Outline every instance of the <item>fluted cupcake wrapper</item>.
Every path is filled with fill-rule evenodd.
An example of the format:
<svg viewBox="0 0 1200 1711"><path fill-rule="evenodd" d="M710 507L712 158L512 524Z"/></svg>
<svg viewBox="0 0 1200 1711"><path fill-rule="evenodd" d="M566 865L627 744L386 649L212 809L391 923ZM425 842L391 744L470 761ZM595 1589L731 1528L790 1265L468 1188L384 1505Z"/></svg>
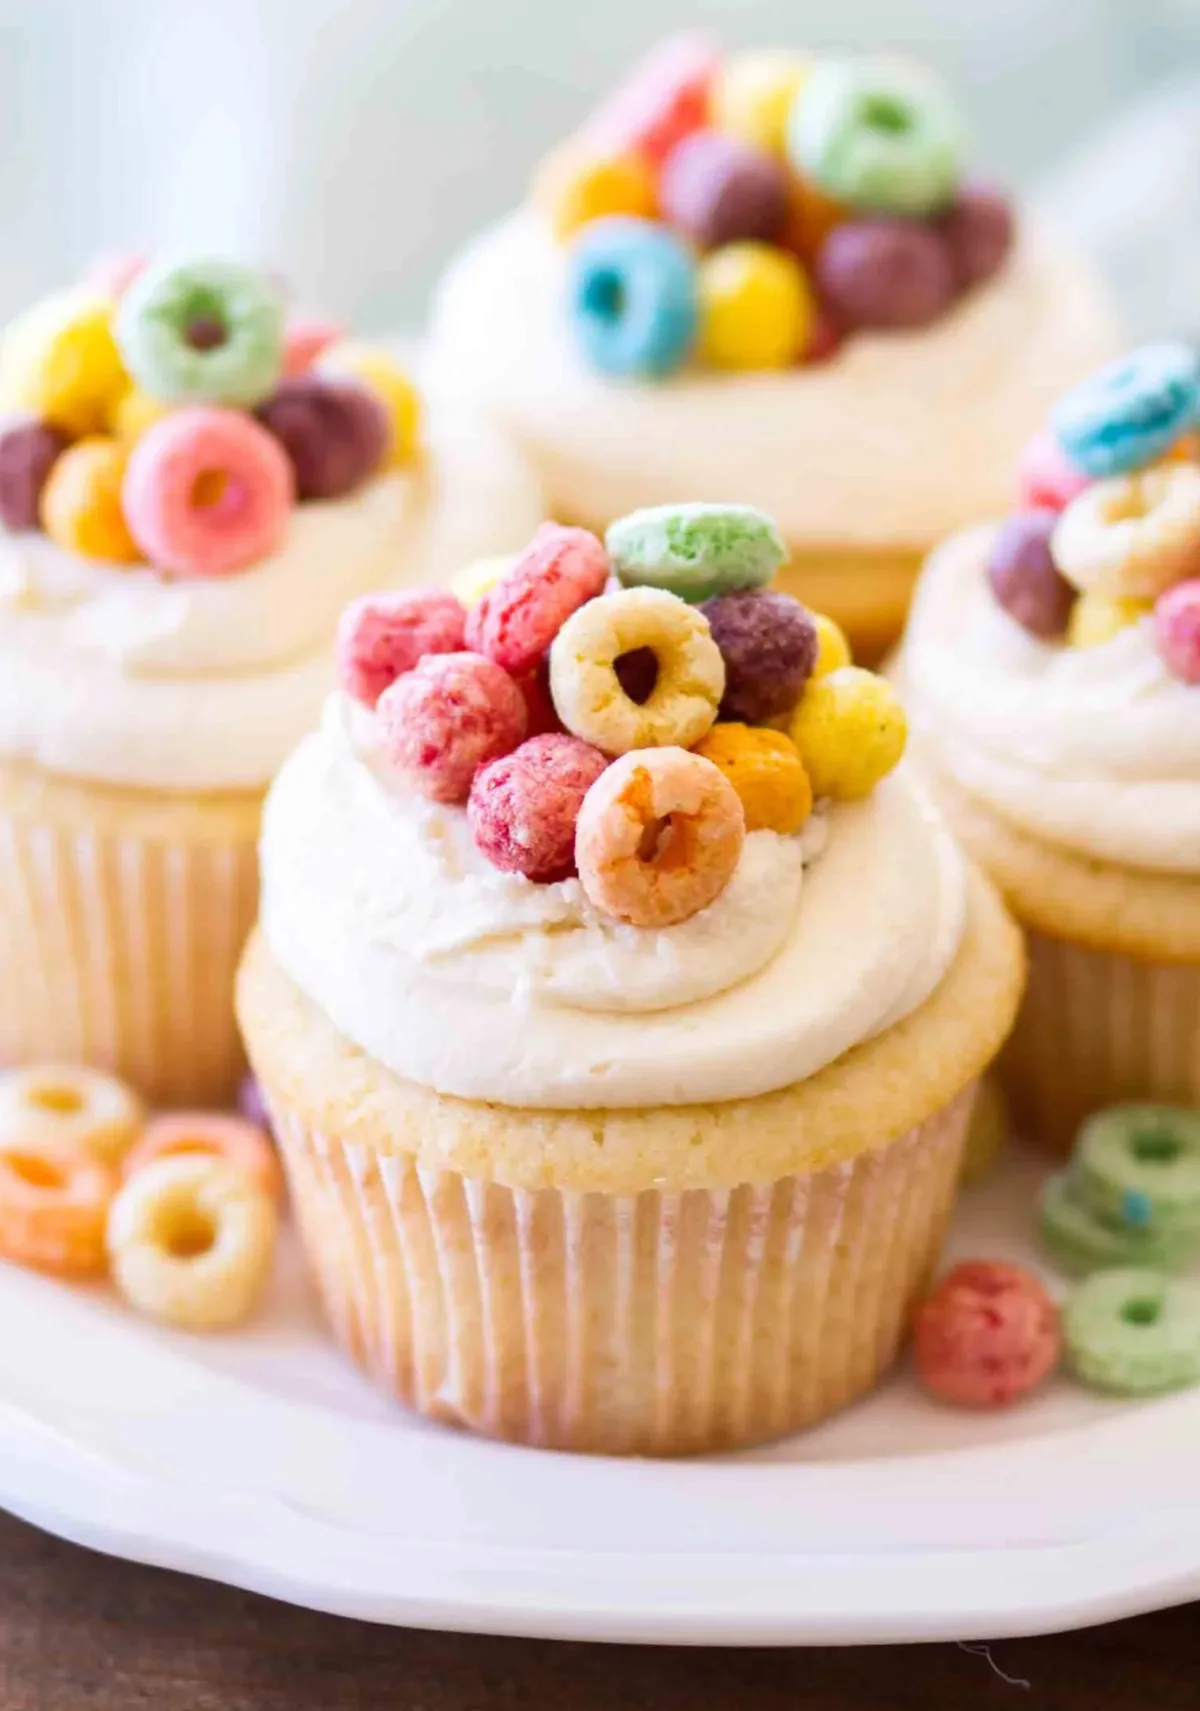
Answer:
<svg viewBox="0 0 1200 1711"><path fill-rule="evenodd" d="M330 1320L341 1343L381 1386L428 1416L527 1444L609 1453L682 1454L752 1443L800 1428L850 1401L872 1385L895 1358L909 1314L935 1265L950 1209L974 1086L903 1137L822 1172L727 1190L649 1191L633 1195L515 1190L377 1152L313 1130L267 1087L304 1240Z"/></svg>
<svg viewBox="0 0 1200 1711"><path fill-rule="evenodd" d="M256 916L257 866L254 838L186 843L119 835L111 829L63 827L0 813L0 1063L75 1061L109 1069L133 1083L151 1101L163 1104L224 1103L232 1096L245 1061L233 1013L232 992L238 957Z"/></svg>
<svg viewBox="0 0 1200 1711"><path fill-rule="evenodd" d="M1029 980L1016 1026L998 1066L1020 1128L1057 1152L1067 1152L1084 1117L1098 1108L1131 1099L1200 1105L1200 964L1141 961L1029 932Z"/></svg>

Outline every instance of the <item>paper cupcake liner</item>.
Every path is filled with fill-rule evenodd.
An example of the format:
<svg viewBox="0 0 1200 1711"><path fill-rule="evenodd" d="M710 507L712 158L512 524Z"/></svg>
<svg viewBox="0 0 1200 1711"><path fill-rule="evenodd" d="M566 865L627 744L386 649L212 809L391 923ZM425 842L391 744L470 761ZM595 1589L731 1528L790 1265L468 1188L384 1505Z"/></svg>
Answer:
<svg viewBox="0 0 1200 1711"><path fill-rule="evenodd" d="M1082 1119L1093 1110L1124 1100L1148 1100L1200 1105L1200 965L1140 961L1029 933L1029 981L1017 1024L999 1064L1019 1128L1059 1153L1069 1150Z"/></svg>
<svg viewBox="0 0 1200 1711"><path fill-rule="evenodd" d="M223 1103L231 1098L245 1063L233 1012L232 993L238 957L256 916L257 864L254 840L196 842L154 841L98 828L84 831L0 813L0 1063L83 1062L114 1071L156 1104Z"/></svg>
<svg viewBox="0 0 1200 1711"><path fill-rule="evenodd" d="M530 1445L609 1453L682 1454L752 1443L799 1429L851 1401L875 1382L896 1356L908 1316L933 1270L952 1202L973 1086L917 1128L872 1152L818 1173L722 1191L645 1192L629 1196L518 1190L425 1166L314 1131L267 1087L304 1239L330 1320L342 1345L379 1385L427 1416Z"/></svg>

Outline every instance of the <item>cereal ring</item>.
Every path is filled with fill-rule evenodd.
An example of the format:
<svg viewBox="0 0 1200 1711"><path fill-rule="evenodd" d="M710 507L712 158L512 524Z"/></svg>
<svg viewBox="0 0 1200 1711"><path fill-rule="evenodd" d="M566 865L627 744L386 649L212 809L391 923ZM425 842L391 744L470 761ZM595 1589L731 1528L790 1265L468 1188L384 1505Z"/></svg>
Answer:
<svg viewBox="0 0 1200 1711"><path fill-rule="evenodd" d="M181 576L225 575L234 572L277 551L285 536L293 500L292 470L286 454L276 440L252 418L235 411L198 407L176 411L149 428L130 453L123 489L123 506L133 537L152 564Z"/></svg>
<svg viewBox="0 0 1200 1711"><path fill-rule="evenodd" d="M1143 347L1115 360L1068 392L1057 404L1050 419L1052 428L1068 460L1086 476L1099 480L1146 467L1167 452L1181 435L1200 421L1200 354L1181 343L1164 342Z"/></svg>
<svg viewBox="0 0 1200 1711"><path fill-rule="evenodd" d="M1186 1229L1200 1234L1200 1112L1160 1104L1125 1104L1094 1113L1082 1125L1074 1147L1072 1170L1079 1194L1103 1216L1136 1227Z"/></svg>
<svg viewBox="0 0 1200 1711"><path fill-rule="evenodd" d="M725 662L726 686L719 716L752 724L764 724L792 712L813 669L817 653L816 631L805 609L792 597L767 590L745 590L715 596L701 607Z"/></svg>
<svg viewBox="0 0 1200 1711"><path fill-rule="evenodd" d="M779 158L785 153L788 117L795 99L814 64L809 57L783 50L761 50L732 54L717 71L710 91L709 118L717 128Z"/></svg>
<svg viewBox="0 0 1200 1711"><path fill-rule="evenodd" d="M1071 1277L1085 1276L1118 1267L1173 1271L1190 1262L1200 1245L1194 1232L1183 1230L1161 1230L1114 1221L1101 1215L1080 1197L1073 1175L1061 1174L1050 1177L1042 1187L1039 1205L1039 1232L1043 1245L1059 1270Z"/></svg>
<svg viewBox="0 0 1200 1711"><path fill-rule="evenodd" d="M255 271L232 263L207 261L190 264L149 267L133 282L120 303L116 324L117 340L129 374L142 389L156 399L177 403L205 403L252 407L271 392L282 371L284 343L284 306L277 288Z"/></svg>
<svg viewBox="0 0 1200 1711"><path fill-rule="evenodd" d="M998 273L1009 257L1015 240L1016 224L1012 202L1004 192L989 184L977 182L960 188L952 205L937 219L938 231L946 243L958 292L962 293L986 282Z"/></svg>
<svg viewBox="0 0 1200 1711"><path fill-rule="evenodd" d="M672 373L686 361L695 341L698 319L696 266L684 241L667 228L653 222L622 216L613 216L591 222L578 236L569 258L568 299L571 324L585 358L601 373L617 376L659 377Z"/></svg>
<svg viewBox="0 0 1200 1711"><path fill-rule="evenodd" d="M1061 573L1078 589L1122 597L1153 599L1192 571L1200 558L1200 468L1183 464L1164 464L1140 472L1097 482L1073 499L1060 516L1050 544Z"/></svg>
<svg viewBox="0 0 1200 1711"><path fill-rule="evenodd" d="M666 744L688 748L712 726L725 686L725 666L704 616L674 596L657 588L635 588L600 597L580 608L561 629L550 649L550 681L554 705L566 729L604 752L613 755ZM615 668L619 657L645 647L653 650L657 663L656 681L646 700L639 704L623 690Z"/></svg>
<svg viewBox="0 0 1200 1711"><path fill-rule="evenodd" d="M60 1275L85 1275L103 1268L105 1223L118 1180L111 1166L64 1141L19 1139L0 1143L0 1257Z"/></svg>
<svg viewBox="0 0 1200 1711"><path fill-rule="evenodd" d="M494 866L540 883L551 883L571 876L575 870L574 848L577 819L586 793L608 764L606 756L577 738L564 735L546 734L532 738L475 774L466 810L476 845Z"/></svg>
<svg viewBox="0 0 1200 1711"><path fill-rule="evenodd" d="M56 461L70 444L69 435L45 422L16 420L0 429L0 520L7 531L18 532L35 529L39 526L41 495Z"/></svg>
<svg viewBox="0 0 1200 1711"><path fill-rule="evenodd" d="M10 324L0 348L0 409L35 416L75 438L102 431L114 403L128 385L113 333L114 302L108 295L76 289L41 301Z"/></svg>
<svg viewBox="0 0 1200 1711"><path fill-rule="evenodd" d="M1184 683L1200 685L1200 579L1193 578L1177 585L1160 598L1154 607L1155 643L1160 656L1171 672Z"/></svg>
<svg viewBox="0 0 1200 1711"><path fill-rule="evenodd" d="M918 1312L914 1325L913 1353L918 1376L925 1387L937 1398L963 1407L988 1408L1009 1405L1033 1391L1057 1365L1060 1351L1059 1309L1038 1278L1018 1266L1001 1261L969 1261L958 1264L943 1277Z"/></svg>
<svg viewBox="0 0 1200 1711"><path fill-rule="evenodd" d="M289 317L285 323L282 362L283 378L293 378L308 371L324 353L341 338L343 329L334 321L319 317Z"/></svg>
<svg viewBox="0 0 1200 1711"><path fill-rule="evenodd" d="M642 508L614 521L606 531L605 544L620 582L625 587L656 587L696 604L722 593L766 585L787 557L787 551L772 519L751 506L690 503Z"/></svg>
<svg viewBox="0 0 1200 1711"><path fill-rule="evenodd" d="M725 775L737 793L743 809L747 833L764 829L787 835L798 831L810 815L813 802L812 788L794 743L785 734L740 723L717 723L691 751L714 764Z"/></svg>
<svg viewBox="0 0 1200 1711"><path fill-rule="evenodd" d="M272 1197L249 1175L220 1158L183 1156L160 1158L126 1181L114 1200L108 1217L107 1244L113 1282L136 1309L165 1323L198 1331L230 1326L248 1317L260 1296L271 1271L278 1217Z"/></svg>
<svg viewBox="0 0 1200 1711"><path fill-rule="evenodd" d="M381 468L389 441L390 427L384 407L377 397L357 381L311 372L283 381L255 411L256 417L282 445L292 465L296 496L299 501L340 499L354 492Z"/></svg>
<svg viewBox="0 0 1200 1711"><path fill-rule="evenodd" d="M1102 1391L1119 1395L1150 1395L1180 1388L1200 1380L1200 1284L1169 1279L1148 1271L1123 1269L1100 1272L1077 1286L1063 1309L1064 1353L1068 1367L1083 1383Z"/></svg>
<svg viewBox="0 0 1200 1711"><path fill-rule="evenodd" d="M737 867L745 837L745 820L739 796L723 773L712 763L681 748L666 747L625 754L606 769L587 792L577 822L575 852L580 881L594 907L638 927L662 928L686 920L710 905L725 888Z"/></svg>
<svg viewBox="0 0 1200 1711"><path fill-rule="evenodd" d="M115 564L139 562L141 554L127 522L122 498L127 459L125 448L119 441L103 436L90 436L71 445L55 462L40 497L40 517L46 535L66 551Z"/></svg>
<svg viewBox="0 0 1200 1711"><path fill-rule="evenodd" d="M815 65L789 115L787 146L796 171L853 208L905 217L928 215L950 204L957 186L962 148L962 134L958 115L940 87L929 76L883 61L824 60Z"/></svg>
<svg viewBox="0 0 1200 1711"><path fill-rule="evenodd" d="M847 800L865 796L899 763L908 737L905 714L893 687L882 677L850 665L808 682L789 727L816 796Z"/></svg>
<svg viewBox="0 0 1200 1711"><path fill-rule="evenodd" d="M516 748L526 735L526 704L518 686L496 663L474 652L427 655L410 671L398 678L381 696L375 711L386 757L429 799L446 803L465 803L477 769Z"/></svg>
<svg viewBox="0 0 1200 1711"><path fill-rule="evenodd" d="M400 363L387 351L374 346L355 342L341 342L322 353L317 366L318 372L339 375L356 380L377 398L383 407L389 423L389 436L384 455L385 466L395 468L411 463L418 450L421 422L421 398L416 386Z"/></svg>
<svg viewBox="0 0 1200 1711"><path fill-rule="evenodd" d="M469 610L466 622L466 645L517 677L534 670L571 614L602 592L610 571L609 559L600 541L587 530L543 523L526 549L488 592Z"/></svg>
<svg viewBox="0 0 1200 1711"><path fill-rule="evenodd" d="M1011 1128L1010 1113L998 1080L986 1075L979 1083L969 1123L960 1170L960 1180L968 1185L982 1179L989 1171L1007 1142Z"/></svg>
<svg viewBox="0 0 1200 1711"><path fill-rule="evenodd" d="M1047 640L1065 635L1075 599L1075 590L1057 569L1050 543L1057 521L1057 512L1046 508L1013 514L998 527L988 549L986 572L993 597L1014 621L1031 634Z"/></svg>
<svg viewBox="0 0 1200 1711"><path fill-rule="evenodd" d="M814 270L822 299L841 327L848 330L921 328L930 325L947 311L955 295L955 279L948 243L934 228L903 219L854 219L836 227L822 247Z"/></svg>
<svg viewBox="0 0 1200 1711"><path fill-rule="evenodd" d="M1018 494L1022 507L1034 510L1047 509L1060 513L1069 502L1088 487L1090 479L1070 462L1055 435L1048 429L1041 429L1025 445L1018 459Z"/></svg>
<svg viewBox="0 0 1200 1711"><path fill-rule="evenodd" d="M852 663L852 655L849 643L843 631L834 620L823 614L808 613L817 637L817 654L812 671L812 677L819 678L827 676L832 672Z"/></svg>
<svg viewBox="0 0 1200 1711"><path fill-rule="evenodd" d="M335 659L339 681L346 694L373 710L383 692L399 677L414 668L425 656L463 651L466 613L457 598L446 590L426 587L362 596L344 609L335 636Z"/></svg>
<svg viewBox="0 0 1200 1711"><path fill-rule="evenodd" d="M666 221L704 250L746 240L757 240L767 244L781 237L789 216L789 180L779 160L719 130L703 129L690 134L675 147L662 165L658 194Z"/></svg>
<svg viewBox="0 0 1200 1711"><path fill-rule="evenodd" d="M658 209L654 174L646 159L634 153L596 156L588 153L576 142L554 151L539 167L532 190L532 202L544 212L556 240L562 243L595 219L621 215L653 220Z"/></svg>
<svg viewBox="0 0 1200 1711"><path fill-rule="evenodd" d="M697 277L700 312L700 350L705 361L713 368L746 371L783 369L800 358L812 336L818 308L805 271L796 257L784 250L762 242L742 241L724 245L701 259Z"/></svg>
<svg viewBox="0 0 1200 1711"><path fill-rule="evenodd" d="M684 31L661 42L641 59L585 126L585 137L608 153L634 151L652 163L660 163L680 139L706 122L710 89L721 63L721 52L712 39L703 31Z"/></svg>
<svg viewBox="0 0 1200 1711"><path fill-rule="evenodd" d="M195 1156L220 1159L245 1174L276 1201L283 1195L282 1173L275 1150L262 1128L243 1118L218 1112L174 1112L151 1119L139 1140L126 1155L121 1166L122 1181L127 1181L164 1157Z"/></svg>
<svg viewBox="0 0 1200 1711"><path fill-rule="evenodd" d="M1138 623L1155 609L1150 601L1110 596L1091 589L1076 599L1070 613L1066 635L1067 645L1076 648L1091 648L1105 645L1124 630Z"/></svg>
<svg viewBox="0 0 1200 1711"><path fill-rule="evenodd" d="M138 1096L121 1080L88 1067L42 1064L0 1073L0 1144L48 1142L114 1165L134 1142L144 1121L144 1108Z"/></svg>

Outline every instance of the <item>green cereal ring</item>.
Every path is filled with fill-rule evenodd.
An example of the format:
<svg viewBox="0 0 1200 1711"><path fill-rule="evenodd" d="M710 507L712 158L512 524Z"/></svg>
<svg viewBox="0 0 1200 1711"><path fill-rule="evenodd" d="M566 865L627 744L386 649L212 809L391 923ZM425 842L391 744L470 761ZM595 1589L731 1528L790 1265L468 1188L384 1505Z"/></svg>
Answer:
<svg viewBox="0 0 1200 1711"><path fill-rule="evenodd" d="M1064 1306L1062 1321L1065 1361L1077 1378L1096 1389L1120 1395L1147 1395L1176 1389L1200 1381L1200 1285L1138 1270L1112 1270L1098 1273L1076 1287Z"/></svg>
<svg viewBox="0 0 1200 1711"><path fill-rule="evenodd" d="M1200 1112L1167 1105L1128 1103L1097 1112L1083 1124L1076 1143L1072 1166L1081 1193L1103 1217L1139 1228L1186 1230L1200 1233Z"/></svg>
<svg viewBox="0 0 1200 1711"><path fill-rule="evenodd" d="M789 555L772 519L751 506L692 503L640 509L614 522L607 531L605 544L622 586L648 586L663 589L694 605L722 593L765 586Z"/></svg>
<svg viewBox="0 0 1200 1711"><path fill-rule="evenodd" d="M1188 1232L1137 1227L1108 1220L1080 1197L1074 1176L1058 1175L1047 1179L1040 1197L1040 1236L1055 1265L1068 1276L1085 1276L1108 1269L1142 1267L1172 1271L1191 1259L1198 1245L1196 1236Z"/></svg>
<svg viewBox="0 0 1200 1711"><path fill-rule="evenodd" d="M946 206L953 200L959 179L963 141L958 113L939 85L927 75L889 62L830 60L816 64L792 105L788 126L788 151L796 172L856 211L906 217L922 217Z"/></svg>
<svg viewBox="0 0 1200 1711"><path fill-rule="evenodd" d="M261 402L273 389L283 369L284 307L278 291L261 275L243 266L217 261L147 268L126 292L117 314L116 335L121 355L132 378L151 398L170 403L208 403L249 408Z"/></svg>

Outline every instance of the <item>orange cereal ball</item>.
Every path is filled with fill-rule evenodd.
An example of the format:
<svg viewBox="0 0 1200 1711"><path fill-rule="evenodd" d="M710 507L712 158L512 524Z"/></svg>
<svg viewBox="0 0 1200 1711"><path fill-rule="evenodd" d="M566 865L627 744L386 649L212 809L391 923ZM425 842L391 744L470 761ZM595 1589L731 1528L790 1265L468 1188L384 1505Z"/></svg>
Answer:
<svg viewBox="0 0 1200 1711"><path fill-rule="evenodd" d="M849 210L810 180L794 175L790 181L789 216L781 242L809 264L813 263L829 234L849 218Z"/></svg>
<svg viewBox="0 0 1200 1711"><path fill-rule="evenodd" d="M532 198L548 219L556 240L564 242L583 226L596 219L616 215L653 219L658 209L653 170L642 157L631 153L606 158L589 155L577 146L569 145L546 158L535 179Z"/></svg>
<svg viewBox="0 0 1200 1711"><path fill-rule="evenodd" d="M384 349L359 342L345 341L326 348L314 366L317 372L355 379L383 404L390 427L390 436L384 462L386 467L400 467L413 461L419 446L422 410L419 391L400 362Z"/></svg>
<svg viewBox="0 0 1200 1711"><path fill-rule="evenodd" d="M31 414L75 437L95 433L105 426L115 402L129 385L112 331L115 302L107 295L77 288L41 301L12 322L0 346L0 409Z"/></svg>
<svg viewBox="0 0 1200 1711"><path fill-rule="evenodd" d="M811 813L814 793L792 738L778 731L734 722L715 724L691 751L710 761L728 778L743 805L747 832L765 829L785 834L797 832Z"/></svg>
<svg viewBox="0 0 1200 1711"><path fill-rule="evenodd" d="M700 308L700 346L704 360L714 368L730 370L771 370L784 368L798 360L809 341L816 315L815 299L804 271L793 255L761 242L739 242L717 248L698 263L698 289Z"/></svg>
<svg viewBox="0 0 1200 1711"><path fill-rule="evenodd" d="M137 563L143 559L126 523L121 497L126 460L126 449L112 437L91 436L69 447L56 462L41 495L40 514L44 532L63 549L90 558L116 563Z"/></svg>
<svg viewBox="0 0 1200 1711"><path fill-rule="evenodd" d="M907 740L907 720L895 691L884 678L855 666L844 666L808 683L791 722L790 735L798 750L816 796L847 800L864 797L899 763Z"/></svg>
<svg viewBox="0 0 1200 1711"><path fill-rule="evenodd" d="M787 122L790 109L811 68L812 61L803 55L778 48L732 54L718 71L710 91L710 121L715 127L775 156L785 155Z"/></svg>
<svg viewBox="0 0 1200 1711"><path fill-rule="evenodd" d="M842 629L834 620L823 614L809 613L817 636L817 655L811 676L815 678L825 677L832 672L852 663L852 652L848 641Z"/></svg>

